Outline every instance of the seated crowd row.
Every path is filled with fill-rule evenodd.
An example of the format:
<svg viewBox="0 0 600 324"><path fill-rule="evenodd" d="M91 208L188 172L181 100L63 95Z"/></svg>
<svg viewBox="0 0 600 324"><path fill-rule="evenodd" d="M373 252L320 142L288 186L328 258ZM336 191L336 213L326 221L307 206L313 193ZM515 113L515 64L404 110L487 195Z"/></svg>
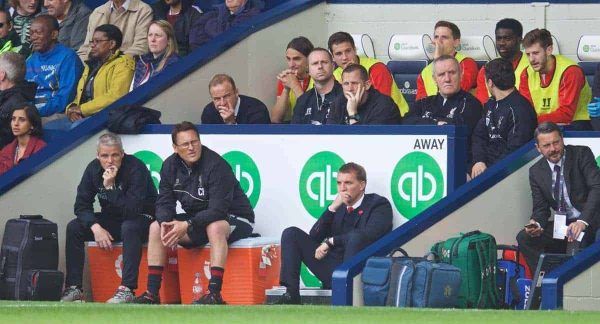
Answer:
<svg viewBox="0 0 600 324"><path fill-rule="evenodd" d="M288 44L286 51L288 68L277 75L278 97L270 112L260 100L239 94L234 79L225 74L218 74L209 82L209 94L213 101L204 108L201 119L202 123L230 124L265 124L269 123L374 125L389 124L422 125L465 125L470 133L468 163L471 177L476 176L510 152L532 139L536 124L547 121L571 126L574 130L592 130L590 118L600 116L600 104L592 99L592 91L582 71L575 62L563 56L552 54L553 45L550 31L535 28L524 36L521 22L507 17L495 24L496 46L501 57L489 62L479 70L474 60L456 51L460 41L460 30L453 22L437 21L434 30L434 59L417 78L417 100L409 107L385 64L373 58L358 57L352 36L345 32L336 32L328 39L328 49L316 47L305 37L297 37ZM132 89L138 86L176 59L176 43L171 25L166 21L153 21L147 36L151 53L138 59L136 69L133 59L119 50L123 45L123 35L116 26L108 24L97 26L91 40L91 51L75 90L75 78L63 76L78 73L80 61L73 58L55 69L46 64L54 51L62 51L58 57L75 56L73 51L57 43L58 23L53 16L42 15L35 18L31 27L34 53L27 59L25 81L20 73L10 73L23 67L15 55L5 54L0 57L0 74L4 69L5 77L0 82L0 90L18 88L25 100L31 100L33 92L44 125L68 125L98 112ZM13 140L9 124L10 116L5 114L1 132L4 145ZM73 91L64 89L70 79ZM146 58L155 60L155 65L145 63ZM37 90L31 85L31 81L37 83Z"/></svg>
<svg viewBox="0 0 600 324"><path fill-rule="evenodd" d="M79 121L100 111L127 93L143 84L193 49L200 46L227 29L259 13L260 1L248 1L244 0L228 1L213 11L203 14L188 1L158 1L153 8L138 0L118 1L112 0L92 11L82 2L55 0L46 0L44 4L46 11L41 12L38 0L35 5L16 2L10 10L0 10L0 150L0 174L4 172L45 145L41 137L41 127L67 129L76 125ZM16 109L27 112L24 117L28 125L25 129L36 128L30 135L27 131L20 137L15 124L20 117ZM28 145L28 139L33 133L37 144ZM38 130L36 114L42 119ZM38 109L27 109L32 104Z"/></svg>

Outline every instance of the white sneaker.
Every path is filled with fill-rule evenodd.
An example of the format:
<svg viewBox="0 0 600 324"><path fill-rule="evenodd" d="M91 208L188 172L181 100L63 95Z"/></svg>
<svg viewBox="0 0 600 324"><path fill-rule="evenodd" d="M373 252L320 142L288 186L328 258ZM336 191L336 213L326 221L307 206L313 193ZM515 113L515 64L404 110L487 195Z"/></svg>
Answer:
<svg viewBox="0 0 600 324"><path fill-rule="evenodd" d="M66 290L63 292L63 296L61 298L61 302L84 302L84 296L82 290L78 288L75 286L70 286L64 289Z"/></svg>
<svg viewBox="0 0 600 324"><path fill-rule="evenodd" d="M121 303L131 303L135 297L135 296L131 289L125 286L119 286L114 296L108 300L107 301L106 303L112 303L116 304Z"/></svg>

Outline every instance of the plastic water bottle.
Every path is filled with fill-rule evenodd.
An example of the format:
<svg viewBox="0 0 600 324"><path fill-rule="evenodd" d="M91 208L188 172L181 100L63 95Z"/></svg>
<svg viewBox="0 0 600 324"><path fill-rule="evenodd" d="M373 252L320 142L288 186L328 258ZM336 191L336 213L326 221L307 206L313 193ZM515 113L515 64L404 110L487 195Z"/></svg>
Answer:
<svg viewBox="0 0 600 324"><path fill-rule="evenodd" d="M196 272L194 282L192 286L192 300L195 301L199 300L202 296L202 284L199 272Z"/></svg>

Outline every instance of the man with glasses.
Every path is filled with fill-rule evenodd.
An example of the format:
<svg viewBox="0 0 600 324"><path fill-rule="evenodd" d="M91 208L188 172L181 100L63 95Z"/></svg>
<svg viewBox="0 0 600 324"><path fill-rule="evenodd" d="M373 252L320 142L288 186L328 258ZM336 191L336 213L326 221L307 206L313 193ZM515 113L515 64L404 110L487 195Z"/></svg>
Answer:
<svg viewBox="0 0 600 324"><path fill-rule="evenodd" d="M139 263L142 255L142 244L146 241L149 227L152 221L157 193L149 172L144 163L131 155L125 154L120 137L114 134L106 133L99 138L97 146L97 157L87 166L77 189L77 195L74 207L76 218L67 224L66 235L66 275L65 290L62 298L62 302L72 302L83 301L82 282L84 263L84 242L94 240L98 247L105 250L112 250L114 241L123 241L123 268L121 284L112 298L107 303L124 303L131 302L135 296L133 290L137 288ZM101 207L101 212L94 212L94 201L97 196Z"/></svg>
<svg viewBox="0 0 600 324"><path fill-rule="evenodd" d="M159 194L156 205L156 221L150 226L148 249L148 290L135 299L134 303L153 304L160 304L159 291L166 257L167 249L180 245L186 248L202 246L210 242L210 278L207 293L193 303L202 304L225 304L220 294L228 251L228 244L251 235L254 223L254 213L247 197L243 191L230 166L220 155L202 145L195 125L189 122L176 124L171 134L174 153L164 161L160 174ZM177 214L176 206L178 201L186 214Z"/></svg>
<svg viewBox="0 0 600 324"><path fill-rule="evenodd" d="M209 83L209 92L212 102L206 105L201 116L201 122L204 124L225 124L229 125L242 124L270 124L270 119L268 110L264 103L255 98L239 94L234 81L229 75L223 74L218 74L213 77Z"/></svg>
<svg viewBox="0 0 600 324"><path fill-rule="evenodd" d="M298 98L291 123L294 124L309 124L318 125L325 124L329 115L332 103L338 97L343 95L343 90L341 85L335 80L333 72L334 70L333 58L329 51L323 48L315 48L308 54L308 64L309 74L314 83L314 87L306 92Z"/></svg>

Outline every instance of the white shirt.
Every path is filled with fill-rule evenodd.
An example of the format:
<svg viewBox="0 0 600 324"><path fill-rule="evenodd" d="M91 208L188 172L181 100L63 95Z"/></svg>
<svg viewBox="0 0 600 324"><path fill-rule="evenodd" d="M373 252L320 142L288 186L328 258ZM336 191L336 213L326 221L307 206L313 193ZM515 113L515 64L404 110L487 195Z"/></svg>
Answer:
<svg viewBox="0 0 600 324"><path fill-rule="evenodd" d="M361 205L364 198L364 194L363 192L360 198L355 204L351 206L354 209L352 210L356 210Z"/></svg>
<svg viewBox="0 0 600 324"><path fill-rule="evenodd" d="M122 4L121 8L125 9L123 10L126 11L127 11L130 5L131 1L132 0L127 0ZM110 9L113 10L117 10L117 8L115 6L113 1L111 1Z"/></svg>
<svg viewBox="0 0 600 324"><path fill-rule="evenodd" d="M561 190L564 197L567 211L567 219L577 218L580 216L581 212L576 209L571 203L567 189L566 182L564 178L564 173L563 164L566 154L566 150L562 158L557 162L559 163L554 163L548 160L547 161L552 172L552 186L554 186L556 179L556 173L554 170L555 165L561 166L561 174L563 174L563 178L561 182L562 186ZM553 197L559 204L558 197Z"/></svg>

